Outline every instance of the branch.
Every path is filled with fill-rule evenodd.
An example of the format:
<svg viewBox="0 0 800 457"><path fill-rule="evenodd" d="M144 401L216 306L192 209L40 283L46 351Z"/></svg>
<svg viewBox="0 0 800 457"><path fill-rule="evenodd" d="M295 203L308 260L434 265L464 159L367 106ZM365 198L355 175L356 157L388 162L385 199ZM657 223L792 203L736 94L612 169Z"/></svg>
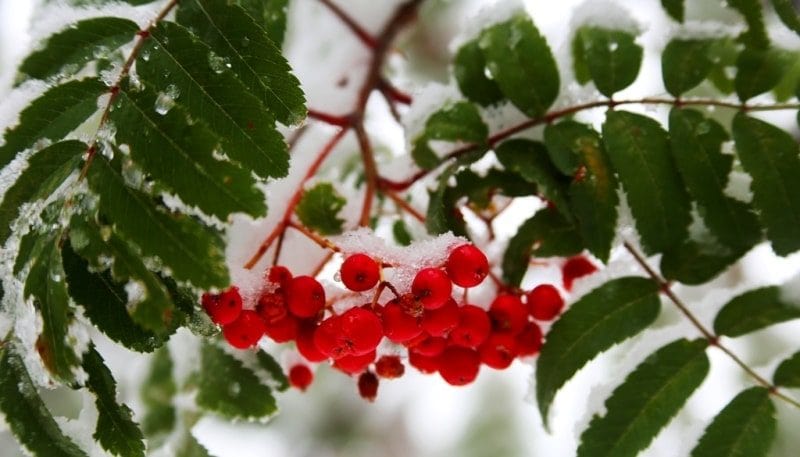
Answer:
<svg viewBox="0 0 800 457"><path fill-rule="evenodd" d="M375 48L377 44L375 38L370 34L348 14L330 0L318 0L345 24L358 39L366 46L371 49Z"/></svg>

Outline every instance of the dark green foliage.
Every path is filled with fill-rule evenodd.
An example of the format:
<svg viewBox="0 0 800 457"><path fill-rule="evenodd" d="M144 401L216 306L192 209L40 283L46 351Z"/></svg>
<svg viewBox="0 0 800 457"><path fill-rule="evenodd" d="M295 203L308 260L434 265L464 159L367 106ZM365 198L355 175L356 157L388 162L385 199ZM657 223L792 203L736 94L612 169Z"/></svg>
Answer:
<svg viewBox="0 0 800 457"><path fill-rule="evenodd" d="M176 420L176 410L172 403L177 390L176 384L172 374L173 364L168 348L164 347L155 352L151 364L149 374L140 389L140 396L147 409L142 422L142 429L146 436L151 439L155 436L169 433L173 430Z"/></svg>
<svg viewBox="0 0 800 457"><path fill-rule="evenodd" d="M800 34L800 17L798 14L796 7L791 0L770 0L779 18L784 25L798 34Z"/></svg>
<svg viewBox="0 0 800 457"><path fill-rule="evenodd" d="M688 40L674 39L668 43L663 52L661 62L662 76L665 87L670 94L677 97L700 84L708 75L713 66L709 51L712 42L708 40Z"/></svg>
<svg viewBox="0 0 800 457"><path fill-rule="evenodd" d="M276 384L275 389L282 392L289 388L289 381L281 366L270 354L262 350L255 352L259 367L267 372Z"/></svg>
<svg viewBox="0 0 800 457"><path fill-rule="evenodd" d="M736 62L737 72L734 81L734 86L737 94L743 102L757 95L767 92L772 89L781 81L786 67L786 63L783 53L775 49L758 49L746 48L740 53Z"/></svg>
<svg viewBox="0 0 800 457"><path fill-rule="evenodd" d="M607 114L603 127L603 139L606 150L627 194L628 199L645 251L651 253L666 251L681 244L687 235L687 227L690 221L689 200L686 191L671 157L668 136L659 123L648 117L624 111L612 111Z"/></svg>
<svg viewBox="0 0 800 457"><path fill-rule="evenodd" d="M718 334L733 337L741 336L771 325L790 320L800 318L800 308L794 303L789 302L787 298L783 297L780 288L775 286L751 290L732 299L719 311L714 322L714 331Z"/></svg>
<svg viewBox="0 0 800 457"><path fill-rule="evenodd" d="M613 30L597 27L582 27L575 35L576 44L573 44L573 50L577 47L581 48L579 52L585 63L585 67L600 92L609 97L633 83L638 75L643 55L643 49L634 42L636 36L621 30Z"/></svg>
<svg viewBox="0 0 800 457"><path fill-rule="evenodd" d="M736 144L738 156L745 171L752 176L753 206L758 210L760 219L765 228L773 249L779 255L787 255L800 248L800 178L800 157L797 142L786 132L766 122L738 113L733 122L733 136Z"/></svg>
<svg viewBox="0 0 800 457"><path fill-rule="evenodd" d="M609 281L595 289L575 303L554 323L541 350L536 372L536 388L537 400L543 420L547 423L547 414L557 391L582 367L602 352L642 331L656 319L660 308L657 284L649 279L638 277L625 277Z"/></svg>
<svg viewBox="0 0 800 457"><path fill-rule="evenodd" d="M448 184L449 180L462 168L481 158L486 151L482 149L477 149L461 156L441 172L438 178L438 186L433 190L429 191L430 196L425 223L428 232L432 234L441 234L451 230L457 234L464 234L464 228L463 219L459 209L454 207L456 195Z"/></svg>
<svg viewBox="0 0 800 457"><path fill-rule="evenodd" d="M139 28L136 23L126 19L111 17L99 17L80 21L65 29L51 36L44 47L26 57L20 66L19 71L24 75L38 79L47 79L53 77L60 79L74 75L88 62L106 55L124 44L133 40Z"/></svg>
<svg viewBox="0 0 800 457"><path fill-rule="evenodd" d="M760 0L729 0L726 4L730 7L736 9L744 18L749 28L739 36L739 40L749 47L763 49L769 47L769 39L765 26L762 8Z"/></svg>
<svg viewBox="0 0 800 457"><path fill-rule="evenodd" d="M33 101L20 113L18 125L5 131L4 136L5 143L0 148L0 167L4 167L14 159L19 153L28 148L34 147L37 140L44 139L59 141L67 134L75 129L97 110L97 98L108 89L103 83L95 79L85 79L80 81L71 81L59 86L55 86Z"/></svg>
<svg viewBox="0 0 800 457"><path fill-rule="evenodd" d="M22 358L7 338L0 350L0 407L11 430L24 447L38 457L88 457L73 441L62 433L58 425L46 407L28 373Z"/></svg>
<svg viewBox="0 0 800 457"><path fill-rule="evenodd" d="M144 456L145 447L142 432L132 418L132 412L126 405L117 403L116 382L101 356L91 344L88 350L83 357L83 367L89 376L86 386L95 396L98 415L96 430L93 436L109 453L122 457L129 457Z"/></svg>
<svg viewBox="0 0 800 457"><path fill-rule="evenodd" d="M285 35L287 15L289 0L236 0L235 3L242 7L253 19L258 24L265 30L270 39L278 48L282 47Z"/></svg>
<svg viewBox="0 0 800 457"><path fill-rule="evenodd" d="M583 246L575 226L564 219L559 212L553 209L542 209L522 224L515 235L510 239L503 258L503 278L506 283L519 286L528 267L531 257L572 256L582 252Z"/></svg>
<svg viewBox="0 0 800 457"><path fill-rule="evenodd" d="M434 113L427 119L424 130L414 139L411 154L417 165L424 169L433 169L440 163L440 159L427 143L431 140L472 143L482 143L486 141L488 134L488 128L483 121L475 105L467 102L457 102Z"/></svg>
<svg viewBox="0 0 800 457"><path fill-rule="evenodd" d="M577 455L581 457L633 457L648 446L660 431L682 407L691 395L701 385L709 370L709 361L705 352L707 345L705 340L690 341L683 339L666 345L645 359L606 400L605 407L607 411L603 417L595 416L581 436L581 443Z"/></svg>
<svg viewBox="0 0 800 457"><path fill-rule="evenodd" d="M700 285L716 277L741 258L747 252L747 248L740 248L725 246L712 239L707 239L699 241L689 240L677 247L665 252L661 258L660 269L665 279L678 281L684 284L693 285Z"/></svg>
<svg viewBox="0 0 800 457"><path fill-rule="evenodd" d="M276 412L277 407L270 389L262 384L254 373L243 365L240 361L212 343L203 343L201 369L198 379L197 403L200 407L231 419L253 419L266 417Z"/></svg>
<svg viewBox="0 0 800 457"><path fill-rule="evenodd" d="M407 246L411 244L413 240L411 235L408 230L406 223L402 219L398 219L392 226L392 231L395 241L399 244L403 246Z"/></svg>
<svg viewBox="0 0 800 457"><path fill-rule="evenodd" d="M453 62L453 73L459 86L460 91L470 100L484 106L488 106L502 101L504 97L496 82L486 76L486 61L477 39L465 43L457 52Z"/></svg>
<svg viewBox="0 0 800 457"><path fill-rule="evenodd" d="M661 0L662 6L670 16L674 19L679 22L683 22L684 20L685 9L684 0Z"/></svg>
<svg viewBox="0 0 800 457"><path fill-rule="evenodd" d="M286 60L282 55L279 47L282 40L283 31L281 26L273 32L281 36L279 41L271 40L267 29L260 24L266 16L262 13L262 18L252 17L242 8L223 0L185 0L180 2L176 16L177 22L190 29L201 38L222 61L235 73L251 94L256 95L272 113L277 120L287 125L299 123L306 115L304 95ZM266 2L280 8L279 1ZM264 129L266 125L259 124L259 128ZM257 5L249 5L254 10Z"/></svg>
<svg viewBox="0 0 800 457"><path fill-rule="evenodd" d="M762 387L753 387L740 393L723 408L706 429L698 444L692 451L691 457L761 457L766 456L775 438L776 429L775 408L770 397L770 391Z"/></svg>
<svg viewBox="0 0 800 457"><path fill-rule="evenodd" d="M795 388L800 387L800 352L797 352L789 358L783 361L776 370L773 377L773 381L776 385L781 386L793 387Z"/></svg>
<svg viewBox="0 0 800 457"><path fill-rule="evenodd" d="M342 227L345 221L337 216L339 212L344 206L347 200L340 196L331 183L322 182L316 185L312 188L305 191L295 211L298 217L303 224L323 235L335 235L342 233Z"/></svg>
<svg viewBox="0 0 800 457"><path fill-rule="evenodd" d="M557 67L549 46L529 17L521 15L506 22L495 25L483 31L479 38L479 44L484 54L488 70L504 95L520 110L531 117L541 116L553 103L558 95L560 81Z"/></svg>

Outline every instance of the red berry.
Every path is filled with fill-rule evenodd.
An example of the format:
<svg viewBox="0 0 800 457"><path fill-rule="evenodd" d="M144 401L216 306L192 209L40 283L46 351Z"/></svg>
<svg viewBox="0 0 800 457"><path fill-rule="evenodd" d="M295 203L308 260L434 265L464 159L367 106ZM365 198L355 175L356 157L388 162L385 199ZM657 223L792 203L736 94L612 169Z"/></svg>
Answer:
<svg viewBox="0 0 800 457"><path fill-rule="evenodd" d="M227 341L233 346L240 349L245 349L255 345L265 333L265 325L262 319L255 311L249 310L243 310L235 321L223 327L223 334Z"/></svg>
<svg viewBox="0 0 800 457"><path fill-rule="evenodd" d="M385 355L376 360L375 367L377 375L383 378L390 379L399 378L404 374L405 368L402 362L398 356Z"/></svg>
<svg viewBox="0 0 800 457"><path fill-rule="evenodd" d="M296 345L298 352L307 360L311 362L320 362L325 360L329 357L320 351L314 342L314 335L317 327L313 321L304 321L300 323L297 334Z"/></svg>
<svg viewBox="0 0 800 457"><path fill-rule="evenodd" d="M597 267L584 256L576 256L567 260L565 264L562 267L563 284L565 289L571 291L574 280L584 276L588 275L597 271Z"/></svg>
<svg viewBox="0 0 800 457"><path fill-rule="evenodd" d="M438 371L440 364L440 356L431 357L423 355L412 350L409 353L409 364L414 367L420 372L429 374Z"/></svg>
<svg viewBox="0 0 800 457"><path fill-rule="evenodd" d="M340 319L341 333L343 339L351 354L356 355L361 355L374 350L380 342L383 336L383 332L382 323L375 313L363 308L356 307L350 309L341 315Z"/></svg>
<svg viewBox="0 0 800 457"><path fill-rule="evenodd" d="M423 329L429 334L433 336L445 336L454 328L458 325L459 319L459 308L455 301L451 298L444 306L433 310L425 310L422 323Z"/></svg>
<svg viewBox="0 0 800 457"><path fill-rule="evenodd" d="M266 292L260 296L256 308L256 310L265 322L265 323L270 324L284 318L288 315L285 298L282 293L274 292Z"/></svg>
<svg viewBox="0 0 800 457"><path fill-rule="evenodd" d="M447 339L440 337L429 336L415 345L411 348L416 352L423 355L431 357L441 354L447 346Z"/></svg>
<svg viewBox="0 0 800 457"><path fill-rule="evenodd" d="M314 375L310 368L304 364L295 364L289 371L288 375L289 383L294 387L302 391L306 390L308 386L312 383Z"/></svg>
<svg viewBox="0 0 800 457"><path fill-rule="evenodd" d="M396 300L392 300L384 306L381 312L384 333L388 339L396 343L404 343L416 337L422 333L421 318L411 314Z"/></svg>
<svg viewBox="0 0 800 457"><path fill-rule="evenodd" d="M314 317L325 307L325 292L321 284L315 278L308 276L298 276L290 280L287 285L285 293L289 311L296 316L302 318L307 318Z"/></svg>
<svg viewBox="0 0 800 457"><path fill-rule="evenodd" d="M343 345L341 339L341 322L339 316L331 316L321 322L314 332L313 339L314 344L319 351L327 357L338 358L347 354L346 349Z"/></svg>
<svg viewBox="0 0 800 457"><path fill-rule="evenodd" d="M523 331L516 336L517 346L517 352L519 356L528 356L537 354L542 346L542 334L541 330L537 324L533 322L529 322L523 330Z"/></svg>
<svg viewBox="0 0 800 457"><path fill-rule="evenodd" d="M380 278L380 269L378 264L370 256L360 253L349 256L343 263L340 272L342 281L348 289L359 292L368 290L374 287L378 282Z"/></svg>
<svg viewBox="0 0 800 457"><path fill-rule="evenodd" d="M272 266L267 272L267 280L273 284L277 284L281 287L285 287L292 278L292 274L286 267L282 266Z"/></svg>
<svg viewBox="0 0 800 457"><path fill-rule="evenodd" d="M491 305L489 312L493 329L500 332L509 332L513 334L519 333L524 327L528 321L527 311L521 301L517 296L509 294L500 294L495 299Z"/></svg>
<svg viewBox="0 0 800 457"><path fill-rule="evenodd" d="M265 334L277 343L281 343L291 341L297 337L298 329L298 322L297 318L288 314L282 318L269 323L265 323Z"/></svg>
<svg viewBox="0 0 800 457"><path fill-rule="evenodd" d="M504 369L508 367L517 355L517 343L515 337L509 333L492 333L484 343L479 347L479 353L482 363L490 367L497 369Z"/></svg>
<svg viewBox="0 0 800 457"><path fill-rule="evenodd" d="M242 299L236 286L233 286L221 294L203 294L201 301L204 308L214 323L221 325L226 325L236 320L239 316L242 310Z"/></svg>
<svg viewBox="0 0 800 457"><path fill-rule="evenodd" d="M376 399L379 384L379 380L371 371L366 371L359 376L358 383L358 387L360 396L368 401L372 402Z"/></svg>
<svg viewBox="0 0 800 457"><path fill-rule="evenodd" d="M463 305L459 311L459 324L449 333L449 341L455 345L471 348L476 348L482 344L488 336L491 330L491 323L486 311L474 305Z"/></svg>
<svg viewBox="0 0 800 457"><path fill-rule="evenodd" d="M473 381L477 376L480 366L480 358L478 354L475 350L459 346L450 346L444 351L440 357L439 373L446 382L452 385L459 386L467 384Z"/></svg>
<svg viewBox="0 0 800 457"><path fill-rule="evenodd" d="M447 275L442 270L434 268L424 268L417 273L412 283L411 290L415 298L421 302L426 309L435 309L441 307L451 298L452 288L452 284Z"/></svg>
<svg viewBox="0 0 800 457"><path fill-rule="evenodd" d="M481 250L471 244L465 244L454 249L450 254L446 264L447 273L454 284L467 288L476 286L481 283L488 274L489 270L488 260Z"/></svg>
<svg viewBox="0 0 800 457"><path fill-rule="evenodd" d="M335 360L333 366L341 371L351 375L359 374L365 370L376 358L376 350L371 350L373 351L360 355L348 355Z"/></svg>
<svg viewBox="0 0 800 457"><path fill-rule="evenodd" d="M549 284L543 284L536 287L527 294L528 311L534 319L547 321L553 319L558 316L564 306L564 302L560 294L556 288Z"/></svg>

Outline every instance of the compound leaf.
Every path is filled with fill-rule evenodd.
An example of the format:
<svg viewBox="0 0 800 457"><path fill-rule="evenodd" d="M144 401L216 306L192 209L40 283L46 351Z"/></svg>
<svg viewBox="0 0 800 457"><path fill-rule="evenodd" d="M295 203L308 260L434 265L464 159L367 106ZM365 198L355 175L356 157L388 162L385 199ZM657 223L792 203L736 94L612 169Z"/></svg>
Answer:
<svg viewBox="0 0 800 457"><path fill-rule="evenodd" d="M503 100L504 96L497 83L486 76L487 70L486 61L477 39L464 43L455 55L453 63L453 72L461 92L465 96L470 100L484 106L492 105Z"/></svg>
<svg viewBox="0 0 800 457"><path fill-rule="evenodd" d="M636 44L634 35L626 31L584 26L577 32L574 39L580 42L574 46L582 46L582 54L589 74L600 92L608 97L632 84L638 75L643 55L643 48Z"/></svg>
<svg viewBox="0 0 800 457"><path fill-rule="evenodd" d="M789 301L782 294L779 286L770 286L748 291L730 300L718 313L714 322L714 330L717 334L732 337L741 336L768 326L794 319L800 318L800 307Z"/></svg>
<svg viewBox="0 0 800 457"><path fill-rule="evenodd" d="M709 51L711 44L711 40L690 40L672 39L663 50L661 64L662 76L665 87L670 94L677 97L700 84L708 75L713 68L713 64Z"/></svg>
<svg viewBox="0 0 800 457"><path fill-rule="evenodd" d="M323 235L335 235L342 233L342 227L345 221L339 218L338 214L344 206L346 201L335 189L331 183L322 182L316 185L312 188L305 191L295 210L298 217L303 224Z"/></svg>

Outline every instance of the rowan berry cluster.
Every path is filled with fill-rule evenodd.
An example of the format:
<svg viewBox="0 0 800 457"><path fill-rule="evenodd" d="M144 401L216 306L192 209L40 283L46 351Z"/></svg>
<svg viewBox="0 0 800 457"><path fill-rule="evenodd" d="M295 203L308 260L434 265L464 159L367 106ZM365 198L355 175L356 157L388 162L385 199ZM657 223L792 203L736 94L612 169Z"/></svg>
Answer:
<svg viewBox="0 0 800 457"><path fill-rule="evenodd" d="M557 288L549 284L540 285L527 292L499 292L487 309L453 299L453 287L458 286L465 290L481 284L489 273L489 264L483 252L472 244L463 244L452 249L444 265L418 269L408 290L399 291L390 283L382 280L382 269L391 267L362 252L345 257L339 273L344 286L355 293L375 290L374 300L338 313L326 301L326 290L314 277L294 275L284 266L275 266L268 270L266 277L267 286L252 310L245 309L238 288L232 287L220 294L203 294L202 304L213 321L222 326L223 335L232 346L243 349L253 346L265 335L278 343L294 342L298 352L309 363L331 362L333 367L351 376L359 376L358 386L361 396L370 400L375 399L380 378L391 379L402 376L408 364L423 373L438 373L450 385L465 385L475 380L482 364L497 370L507 368L515 358L538 354L544 336L536 321L551 321L563 310L564 302ZM581 257L569 260L564 269L564 288L570 288L573 278L593 272L595 268L587 259ZM304 391L313 380L313 372L306 363L292 365L289 371L290 384ZM379 299L387 288L394 295L382 304Z"/></svg>

